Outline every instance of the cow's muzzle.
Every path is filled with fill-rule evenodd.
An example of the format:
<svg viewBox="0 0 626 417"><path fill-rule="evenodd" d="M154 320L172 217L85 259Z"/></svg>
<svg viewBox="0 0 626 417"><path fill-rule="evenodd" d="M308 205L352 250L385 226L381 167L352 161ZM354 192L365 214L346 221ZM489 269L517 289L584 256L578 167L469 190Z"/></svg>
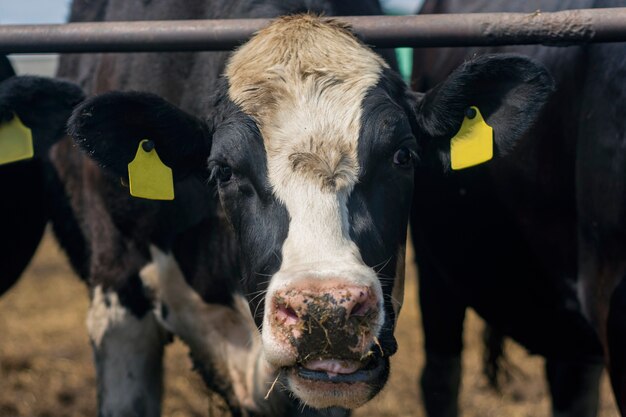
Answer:
<svg viewBox="0 0 626 417"><path fill-rule="evenodd" d="M264 333L269 331L270 337L264 339L269 346L268 360L281 369L290 389L309 405L320 408L335 406L350 408L358 407L373 397L383 386L388 374L388 358L377 337L385 317L380 286L347 283L336 279L319 280L301 280L296 283L272 292L266 306L267 312Z"/></svg>

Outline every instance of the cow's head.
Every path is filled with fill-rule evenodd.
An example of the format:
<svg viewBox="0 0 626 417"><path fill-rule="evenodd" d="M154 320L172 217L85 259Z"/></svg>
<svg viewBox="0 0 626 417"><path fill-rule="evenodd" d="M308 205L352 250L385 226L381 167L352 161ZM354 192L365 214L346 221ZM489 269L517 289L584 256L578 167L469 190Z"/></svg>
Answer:
<svg viewBox="0 0 626 417"><path fill-rule="evenodd" d="M507 149L532 122L551 89L551 80L543 68L525 58L508 56L481 58L463 65L444 84L423 95L413 95L378 55L361 44L343 24L306 15L279 19L234 53L210 106L208 121L200 120L153 95L138 93L111 93L88 100L75 111L69 127L79 144L104 165L124 176L142 138L152 139L163 161L180 177L196 172L206 175L217 191L222 207L235 231L241 251L244 289L261 330L265 360L280 373L291 392L313 407L339 406L353 408L369 400L384 386L389 370L389 358L396 350L393 328L402 302L405 243L415 166L423 163L447 170L450 138L458 130L468 106L478 106L496 131L496 152Z"/></svg>

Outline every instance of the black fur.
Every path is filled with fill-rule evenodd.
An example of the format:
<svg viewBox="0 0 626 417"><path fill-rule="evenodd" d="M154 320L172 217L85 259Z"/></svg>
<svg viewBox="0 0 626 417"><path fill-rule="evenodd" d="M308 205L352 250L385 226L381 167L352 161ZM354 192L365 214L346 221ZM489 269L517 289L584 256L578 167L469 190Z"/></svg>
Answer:
<svg viewBox="0 0 626 417"><path fill-rule="evenodd" d="M626 324L624 320L626 316L626 279L622 278L621 282L614 292L611 297L610 312L608 317L609 327L608 335L610 354L613 359L610 365L611 383L616 397L621 405L626 398L626 361L622 353L626 350Z"/></svg>
<svg viewBox="0 0 626 417"><path fill-rule="evenodd" d="M0 187L3 197L0 206L0 258L2 269L0 273L0 295L9 289L18 279L32 257L42 237L47 218L44 196L44 184L41 161L33 160L28 160L0 166Z"/></svg>
<svg viewBox="0 0 626 417"><path fill-rule="evenodd" d="M209 163L209 170L224 163L233 169L232 179L225 183L214 179L223 208L234 230L240 251L244 290L252 301L251 308L257 325L261 326L264 312L263 297L253 297L260 291L267 287L269 276L278 271L282 262L281 247L288 234L289 217L284 205L273 196L267 175L267 161L263 140L257 127L250 117L241 112L232 102L225 102L220 116L221 122L216 127Z"/></svg>
<svg viewBox="0 0 626 417"><path fill-rule="evenodd" d="M406 240L407 221L410 207L414 169L417 159L408 167L397 167L393 161L395 152L401 148L406 148L416 155L418 146L412 131L413 114L407 102L406 87L397 74L390 70L385 70L378 84L368 92L362 103L363 116L359 139L358 152L360 170L358 182L351 194L348 203L351 238L357 245L364 262L377 272L382 286L386 319L380 335L380 342L385 355L393 355L397 349L397 344L393 335L395 315L392 305L392 292L395 285L401 285L394 282L400 248Z"/></svg>
<svg viewBox="0 0 626 417"><path fill-rule="evenodd" d="M456 312L471 306L497 330L515 339L531 351L546 356L554 414L595 416L592 404L597 401L597 363L602 360L602 343L611 350L604 331L619 324L607 320L609 297L622 278L624 230L624 160L620 151L624 127L624 106L614 106L624 98L623 77L625 46L618 44L566 48L545 48L540 46L454 49L416 51L414 87L428 88L441 81L466 59L495 52L524 53L549 69L555 81L555 91L539 113L537 123L520 136L519 145L504 158L478 167L440 175L424 170L417 178L412 228L420 271L420 292L426 341L427 357L440 351L442 343L428 344L429 340L461 340L462 318ZM527 2L473 1L427 1L425 8L430 12L532 12L536 7ZM541 3L542 12L568 8L610 7L618 5L617 1L575 0L565 2L548 0ZM626 399L618 394L618 405L624 414ZM613 373L613 378L623 378L623 369ZM437 396L436 392L425 389L425 396ZM438 283L442 289L435 293L433 283ZM456 403L456 397L448 397L446 403ZM437 308L445 302L447 309Z"/></svg>
<svg viewBox="0 0 626 417"><path fill-rule="evenodd" d="M31 258L41 238L46 221L45 214L42 209L42 197L43 193L41 180L40 165L34 161L23 161L0 167L0 187L3 191L3 203L0 207L0 230L4 231L0 240L0 253L6 258L0 279L0 295L10 288L17 280ZM16 74L6 56L0 55L0 82ZM18 222L20 218L28 220L25 222ZM0 119L0 123L4 120Z"/></svg>
<svg viewBox="0 0 626 417"><path fill-rule="evenodd" d="M7 290L17 280L32 257L42 237L44 229L50 215L49 183L47 154L51 145L62 137L64 133L65 121L73 105L83 99L82 91L69 83L37 77L14 77L14 72L8 60L3 55L0 60L0 88L0 123L11 120L16 113L25 125L32 129L35 154L35 158L6 165L0 167L0 187L3 191L3 202L0 206L0 228L3 232L0 241L0 251L2 258L2 275L0 279L0 294ZM53 112L54 116L48 116L48 112Z"/></svg>

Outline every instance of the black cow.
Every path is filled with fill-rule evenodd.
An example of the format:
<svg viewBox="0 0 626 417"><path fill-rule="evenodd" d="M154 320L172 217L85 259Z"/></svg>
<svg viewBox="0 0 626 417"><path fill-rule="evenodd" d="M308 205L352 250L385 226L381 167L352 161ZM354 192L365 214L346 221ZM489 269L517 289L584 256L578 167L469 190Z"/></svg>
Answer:
<svg viewBox="0 0 626 417"><path fill-rule="evenodd" d="M0 166L0 189L7 190L7 197L0 207L0 230L12 231L5 233L0 241L0 252L8 254L7 259L17 259L2 270L2 277L0 277L0 294L4 293L17 279L22 272L35 250L33 246L37 245L43 232L43 224L37 225L40 215L29 213L34 219L33 223L27 223L26 227L33 226L15 243L16 237L23 235L17 231L11 229L17 225L16 215L26 209L37 210L42 204L34 204L27 198L33 190L36 195L41 195L37 191L37 186L33 187L33 181L29 179L33 169L27 161ZM14 69L7 57L2 55L0 59L0 82L15 75ZM16 178L28 178L24 180L25 187L15 181ZM35 244L31 244L33 240L37 240ZM15 252L11 251L16 248Z"/></svg>
<svg viewBox="0 0 626 417"><path fill-rule="evenodd" d="M36 179L36 169L29 160L0 166L0 189L6 190L4 202L0 207L0 230L7 231L0 240L0 252L7 255L7 259L15 259L11 263L4 267L0 279L0 294L4 293L18 278L33 254L43 232L45 221L39 220L45 216L40 215L41 200L37 198L41 193L41 185ZM0 82L15 75L14 69L6 56L0 56ZM25 210L30 211L27 216L33 220L24 225L19 225L20 222L16 221ZM33 202L29 196L37 196ZM19 183L15 178L24 178Z"/></svg>
<svg viewBox="0 0 626 417"><path fill-rule="evenodd" d="M2 204L0 204L0 228L2 232L0 240L0 252L2 256L0 282L0 295L10 288L18 279L33 255L41 239L48 217L48 212L46 192L54 192L45 173L49 171L49 163L40 157L48 146L48 140L52 135L38 135L39 139L33 143L35 158L17 161L0 165L0 188L2 192ZM79 103L83 97L82 92L71 84L50 80L42 80L50 92L62 90L62 96L70 99L71 103L64 113L61 105L54 96L30 94L32 90L32 81L40 79L27 77L11 78L15 74L9 60L4 56L0 56L0 81L5 81L0 89L0 103L13 102L13 95L24 95L25 101L39 101L38 106L52 111L61 117L58 132L63 132L63 120L68 118L73 106ZM0 108L0 124L13 119L13 111ZM9 140L3 136L0 140Z"/></svg>
<svg viewBox="0 0 626 417"><path fill-rule="evenodd" d="M414 89L430 88L440 82L463 61L484 53L511 52L527 54L547 66L555 77L556 91L542 112L537 125L525 135L516 149L505 158L477 167L443 174L430 171L416 177L412 228L420 274L420 300L424 327L427 362L421 379L428 416L457 416L464 313L471 306L495 329L515 339L533 353L545 356L554 416L595 416L598 404L598 385L605 351L614 391L622 414L626 413L626 284L622 277L626 259L625 174L623 143L626 138L626 44L609 44L567 48L521 47L422 50L415 53L413 85ZM618 1L550 1L524 2L447 0L426 2L424 13L527 12L624 5ZM481 88L488 92L494 87L486 79Z"/></svg>
<svg viewBox="0 0 626 417"><path fill-rule="evenodd" d="M85 271L92 287L92 301L88 321L98 366L100 411L105 415L158 414L160 358L165 337L153 315L150 294L157 298L159 320L186 340L208 383L225 395L234 412L282 415L331 407L356 408L371 398L386 384L390 356L397 350L393 330L402 299L406 229L415 166L448 166L449 138L458 130L468 106L497 96L499 105L487 107L484 114L496 129L497 155L512 145L533 120L552 89L552 80L543 67L520 56L488 57L464 64L441 86L423 95L412 94L384 61L356 39L343 23L308 15L281 18L235 52L226 63L226 54L134 55L120 59L109 55L98 58L94 67L69 65L73 71L94 71L93 91L141 86L166 97L137 92L111 92L88 99L75 110L69 124L71 134L82 149L105 169L100 169L65 139L51 149L51 158L73 208L66 236L56 231L60 240L86 242L79 257L70 255L77 269ZM171 202L133 199L127 196L128 164L137 156L155 153L173 170L176 198ZM168 17L223 17L196 4L181 16L155 0L141 5L123 5L125 16ZM289 7L229 2L230 17L278 14L307 8ZM488 95L476 87L486 76L498 84ZM29 110L38 120L47 121L46 111ZM332 4L320 3L314 10L333 11ZM107 8L106 18L116 18L117 9ZM285 393L294 395L297 401L285 402ZM155 291L147 295L143 284Z"/></svg>

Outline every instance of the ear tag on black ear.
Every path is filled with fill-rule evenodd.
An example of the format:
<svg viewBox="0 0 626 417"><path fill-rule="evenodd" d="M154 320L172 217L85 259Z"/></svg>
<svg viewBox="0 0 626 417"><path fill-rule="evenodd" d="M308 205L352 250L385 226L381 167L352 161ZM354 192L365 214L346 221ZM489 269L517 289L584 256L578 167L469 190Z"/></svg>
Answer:
<svg viewBox="0 0 626 417"><path fill-rule="evenodd" d="M128 170L130 194L135 197L156 200L174 200L174 187L172 170L163 163L159 157L152 141L144 139L140 142L134 159L128 165Z"/></svg>
<svg viewBox="0 0 626 417"><path fill-rule="evenodd" d="M454 170L459 170L477 165L487 161L493 158L493 130L491 126L487 125L477 107L473 106L467 110L466 115L459 131L451 140L450 146L451 168Z"/></svg>
<svg viewBox="0 0 626 417"><path fill-rule="evenodd" d="M6 164L18 161L33 158L34 152L32 134L31 130L23 124L16 114L10 121L0 124L0 165Z"/></svg>

